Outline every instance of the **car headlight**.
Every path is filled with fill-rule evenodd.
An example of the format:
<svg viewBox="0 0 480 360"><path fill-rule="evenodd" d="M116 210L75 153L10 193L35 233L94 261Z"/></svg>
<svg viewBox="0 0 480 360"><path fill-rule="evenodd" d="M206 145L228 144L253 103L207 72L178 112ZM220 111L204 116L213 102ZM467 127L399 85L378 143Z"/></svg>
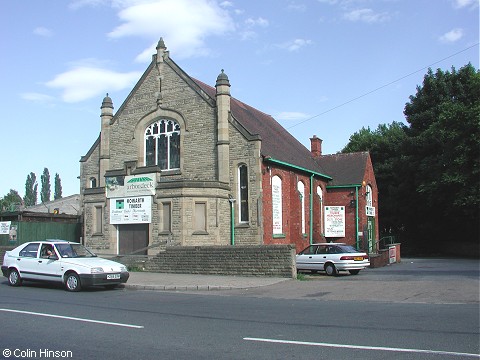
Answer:
<svg viewBox="0 0 480 360"><path fill-rule="evenodd" d="M122 271L120 272L127 272L128 270L126 266L121 266L120 270Z"/></svg>
<svg viewBox="0 0 480 360"><path fill-rule="evenodd" d="M103 273L104 271L102 267L93 267L95 268L91 268L91 272L92 274L99 273Z"/></svg>

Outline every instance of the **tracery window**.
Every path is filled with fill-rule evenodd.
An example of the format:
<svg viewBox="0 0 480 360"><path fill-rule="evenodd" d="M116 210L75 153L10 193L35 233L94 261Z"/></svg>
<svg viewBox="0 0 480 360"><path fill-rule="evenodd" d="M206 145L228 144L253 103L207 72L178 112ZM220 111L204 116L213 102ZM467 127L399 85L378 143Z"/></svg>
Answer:
<svg viewBox="0 0 480 360"><path fill-rule="evenodd" d="M162 119L148 126L145 131L145 166L152 166L157 165L163 170L180 169L180 128L179 124L172 120Z"/></svg>

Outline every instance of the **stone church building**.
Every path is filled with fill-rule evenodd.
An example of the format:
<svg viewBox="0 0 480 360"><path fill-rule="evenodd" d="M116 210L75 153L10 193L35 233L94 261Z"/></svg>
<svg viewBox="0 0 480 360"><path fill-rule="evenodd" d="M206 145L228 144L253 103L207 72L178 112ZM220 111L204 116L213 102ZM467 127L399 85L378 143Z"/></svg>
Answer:
<svg viewBox="0 0 480 360"><path fill-rule="evenodd" d="M307 149L272 117L232 97L229 79L222 69L213 87L191 77L171 59L161 38L151 63L130 93L115 113L113 101L107 94L101 106L101 131L99 137L80 161L80 192L84 226L82 242L98 252L113 254L155 254L170 245L182 246L295 244L297 252L311 243L329 241L345 242L374 253L378 236L378 194L369 153L322 155L320 138L312 134L311 149Z"/></svg>

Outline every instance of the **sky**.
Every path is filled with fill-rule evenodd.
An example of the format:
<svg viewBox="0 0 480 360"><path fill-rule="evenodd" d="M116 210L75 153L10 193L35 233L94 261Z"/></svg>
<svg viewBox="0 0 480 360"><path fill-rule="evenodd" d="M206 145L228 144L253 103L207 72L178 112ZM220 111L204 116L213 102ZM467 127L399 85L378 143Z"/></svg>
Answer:
<svg viewBox="0 0 480 360"><path fill-rule="evenodd" d="M23 197L27 177L32 171L36 175L39 192L44 168L49 170L53 198L55 173L60 175L63 197L79 193L80 158L87 154L100 133L100 106L107 92L112 99L115 110L119 108L150 63L159 39L163 38L171 57L187 74L212 86L223 68L229 78L232 96L272 116L309 149L313 134L323 140L323 155L341 151L354 133L365 127L374 130L381 124L406 121L403 112L405 105L416 92L429 68L450 71L470 64L479 69L479 0L159 0L5 0L0 2L0 44L1 154L0 199L14 189Z"/></svg>

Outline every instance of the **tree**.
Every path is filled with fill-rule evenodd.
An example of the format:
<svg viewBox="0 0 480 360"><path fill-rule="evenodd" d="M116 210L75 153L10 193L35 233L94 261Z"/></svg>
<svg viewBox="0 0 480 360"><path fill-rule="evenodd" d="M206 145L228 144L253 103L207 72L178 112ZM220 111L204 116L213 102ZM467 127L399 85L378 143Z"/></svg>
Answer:
<svg viewBox="0 0 480 360"><path fill-rule="evenodd" d="M25 185L25 190L24 203L26 207L36 205L37 201L37 196L38 184L36 180L36 176L35 173L31 172L27 177L27 179Z"/></svg>
<svg viewBox="0 0 480 360"><path fill-rule="evenodd" d="M480 217L480 161L480 72L469 64L457 71L452 67L451 72L438 70L434 74L430 68L424 79L422 87L417 87L416 96L410 96L410 102L406 104L404 113L409 124L409 139L407 156L411 167L415 168L414 179L414 190L418 201L424 204L421 216L425 217L423 223L416 230L424 236L434 237L446 241L461 236L463 241L473 241L478 242L479 230L478 222Z"/></svg>
<svg viewBox="0 0 480 360"><path fill-rule="evenodd" d="M40 194L41 198L41 202L44 203L50 201L51 190L50 177L49 171L48 168L44 168L43 174L41 176L41 190Z"/></svg>
<svg viewBox="0 0 480 360"><path fill-rule="evenodd" d="M58 173L55 174L54 193L54 200L61 199L62 197L62 188L61 181L60 177Z"/></svg>
<svg viewBox="0 0 480 360"><path fill-rule="evenodd" d="M10 192L1 199L0 200L0 211L16 211L22 203L22 199L21 197L16 190L11 189Z"/></svg>

